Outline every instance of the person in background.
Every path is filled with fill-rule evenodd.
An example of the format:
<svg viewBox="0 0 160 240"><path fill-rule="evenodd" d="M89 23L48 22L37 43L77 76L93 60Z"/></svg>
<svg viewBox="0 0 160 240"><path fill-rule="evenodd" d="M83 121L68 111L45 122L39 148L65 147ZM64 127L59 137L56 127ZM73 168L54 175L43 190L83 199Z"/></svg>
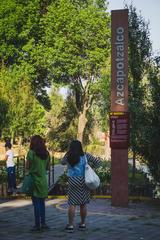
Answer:
<svg viewBox="0 0 160 240"><path fill-rule="evenodd" d="M45 198L47 198L48 194L48 187L46 173L49 168L50 162L50 156L45 145L45 143L41 136L37 135L36 135L31 138L30 144L30 148L28 152L26 157L27 161L26 163L26 167L29 173L33 176L34 180L34 186L32 196L31 196L34 208L34 212L35 224L31 230L32 231L46 230L50 228L46 225L45 214Z"/></svg>
<svg viewBox="0 0 160 240"><path fill-rule="evenodd" d="M14 157L14 153L12 149L12 145L8 140L5 144L5 151L6 149L5 157L7 169L8 181L8 194L11 194L16 193L16 179L15 168Z"/></svg>
<svg viewBox="0 0 160 240"><path fill-rule="evenodd" d="M62 166L63 165L67 164L68 188L68 223L65 229L68 232L73 232L74 230L74 221L76 206L80 206L80 213L81 221L79 225L79 229L81 230L85 230L86 228L86 222L85 222L87 214L87 208L86 204L89 203L90 199L90 191L85 184L85 180L84 175L85 175L85 171L86 157L88 162L88 163L93 165L93 167L98 167L100 164L100 160L97 158L88 153L84 153L81 142L77 140L73 140L70 145L68 151L65 155L61 161Z"/></svg>

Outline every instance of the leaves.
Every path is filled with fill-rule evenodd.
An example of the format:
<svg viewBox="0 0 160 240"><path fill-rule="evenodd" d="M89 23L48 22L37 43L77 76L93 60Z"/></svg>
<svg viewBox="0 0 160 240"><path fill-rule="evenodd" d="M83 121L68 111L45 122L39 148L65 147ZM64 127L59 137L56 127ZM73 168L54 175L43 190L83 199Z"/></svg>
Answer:
<svg viewBox="0 0 160 240"><path fill-rule="evenodd" d="M59 85L68 84L72 94L72 98L66 104L74 109L73 113L63 108L61 113L66 122L61 125L61 129L68 129L68 136L75 135L77 124L77 117L83 109L85 104L87 104L86 109L91 110L91 106L94 98L100 99L102 90L101 85L101 69L106 66L106 60L109 56L110 44L110 17L106 10L105 1L100 0L94 1L79 1L63 0L57 1L47 0L43 1L35 0L28 0L24 1L20 0L3 0L0 9L1 17L0 28L0 41L1 45L0 49L1 67L3 91L1 90L5 96L5 99L9 105L9 109L7 110L8 122L5 126L9 131L20 134L35 132L25 115L26 113L34 122L36 119L38 129L38 121L37 116L42 120L40 124L43 130L43 121L44 110L38 103L44 106L48 112L51 106L47 91L50 87L52 83L58 83ZM13 97L9 100L9 91ZM73 126L69 126L68 123L73 123ZM20 92L23 87L24 91ZM37 115L35 113L37 107ZM30 132L29 128L33 129ZM69 116L67 120L67 113ZM56 112L54 112L56 118Z"/></svg>
<svg viewBox="0 0 160 240"><path fill-rule="evenodd" d="M17 136L28 137L34 133L43 133L45 125L44 118L45 111L44 111L43 107L39 105L39 104L34 97L31 85L25 75L17 70L18 69L13 69L9 71L7 68L3 67L1 70L0 81L0 95L2 95L7 108L3 108L3 113L5 116L3 120L7 119L3 125L3 135L7 134Z"/></svg>

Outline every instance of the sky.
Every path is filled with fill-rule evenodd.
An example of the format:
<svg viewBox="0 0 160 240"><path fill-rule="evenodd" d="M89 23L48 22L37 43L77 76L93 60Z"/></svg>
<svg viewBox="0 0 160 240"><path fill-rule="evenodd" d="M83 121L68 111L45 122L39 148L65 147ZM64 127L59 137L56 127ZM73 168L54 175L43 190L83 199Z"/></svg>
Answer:
<svg viewBox="0 0 160 240"><path fill-rule="evenodd" d="M137 13L140 13L141 11L141 14L146 21L149 21L150 39L152 43L153 53L160 52L160 0L108 0L109 4L109 11L119 9L123 9L124 7L124 3L128 4L126 5L131 5L132 2L132 5L137 8Z"/></svg>

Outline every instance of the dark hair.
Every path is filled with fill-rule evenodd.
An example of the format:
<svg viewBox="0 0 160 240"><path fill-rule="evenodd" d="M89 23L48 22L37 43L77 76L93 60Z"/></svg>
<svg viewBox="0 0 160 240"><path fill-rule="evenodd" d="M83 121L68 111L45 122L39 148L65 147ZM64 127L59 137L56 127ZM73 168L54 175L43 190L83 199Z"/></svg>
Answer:
<svg viewBox="0 0 160 240"><path fill-rule="evenodd" d="M77 164L80 160L80 156L83 156L84 154L82 147L82 146L81 142L77 140L74 140L70 143L69 150L67 153L67 160L68 162L72 167Z"/></svg>
<svg viewBox="0 0 160 240"><path fill-rule="evenodd" d="M47 159L47 158L49 154L46 148L45 143L45 142L42 137L38 135L34 135L31 139L30 146L30 150L33 150L36 154L36 155L42 159Z"/></svg>
<svg viewBox="0 0 160 240"><path fill-rule="evenodd" d="M11 143L7 141L5 144L5 149L6 147L10 149L11 149L12 145Z"/></svg>

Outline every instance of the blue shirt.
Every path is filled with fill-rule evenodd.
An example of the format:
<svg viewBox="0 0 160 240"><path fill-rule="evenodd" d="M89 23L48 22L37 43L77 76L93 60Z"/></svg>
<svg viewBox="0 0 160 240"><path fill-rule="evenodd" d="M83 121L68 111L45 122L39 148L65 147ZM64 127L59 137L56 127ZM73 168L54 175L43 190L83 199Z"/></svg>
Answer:
<svg viewBox="0 0 160 240"><path fill-rule="evenodd" d="M75 165L73 167L69 164L66 165L68 165L67 176L70 177L83 177L85 173L85 167L86 161L84 156L81 156L80 159L80 161Z"/></svg>

